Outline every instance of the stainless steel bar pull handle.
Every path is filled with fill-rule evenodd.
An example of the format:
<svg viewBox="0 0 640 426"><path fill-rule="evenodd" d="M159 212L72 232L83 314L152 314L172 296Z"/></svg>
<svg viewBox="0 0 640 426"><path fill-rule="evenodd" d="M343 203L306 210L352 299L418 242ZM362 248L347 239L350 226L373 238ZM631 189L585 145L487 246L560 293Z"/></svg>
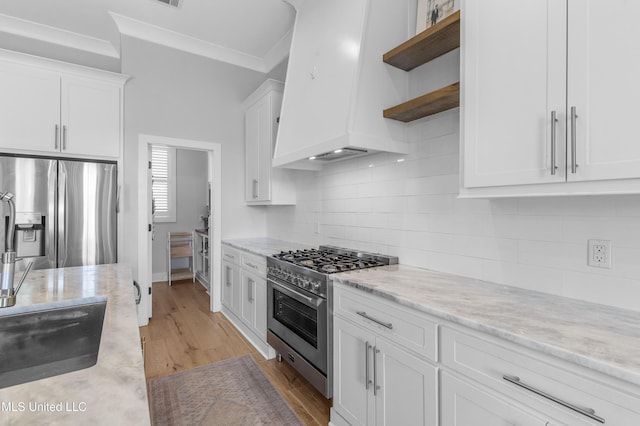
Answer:
<svg viewBox="0 0 640 426"><path fill-rule="evenodd" d="M377 394L377 391L381 389L381 388L377 383L377 354L381 352L380 351L375 345L373 348L373 371L374 375L373 384L374 396L378 395Z"/></svg>
<svg viewBox="0 0 640 426"><path fill-rule="evenodd" d="M518 386L537 394L556 403L579 413L596 421L605 424L605 419L596 415L595 410L591 408L581 407L570 403L553 396L545 392L535 388L522 382L519 377L510 375L503 375L503 379Z"/></svg>
<svg viewBox="0 0 640 426"><path fill-rule="evenodd" d="M577 148L577 127L576 123L578 117L576 111L576 107L572 105L570 114L571 120L571 173L574 174L577 172L577 156L576 152Z"/></svg>
<svg viewBox="0 0 640 426"><path fill-rule="evenodd" d="M371 383L369 372L370 368L369 363L369 350L371 346L367 340L365 343L365 389L368 390Z"/></svg>
<svg viewBox="0 0 640 426"><path fill-rule="evenodd" d="M65 150L66 150L67 131L66 126L67 125L63 125L62 128L62 149Z"/></svg>
<svg viewBox="0 0 640 426"><path fill-rule="evenodd" d="M229 286L231 285L231 268L228 266L226 266L226 285Z"/></svg>
<svg viewBox="0 0 640 426"><path fill-rule="evenodd" d="M376 323L385 327L389 329L393 329L393 324L391 323L381 321L370 316L365 312L363 311L357 311L356 313L361 316Z"/></svg>
<svg viewBox="0 0 640 426"><path fill-rule="evenodd" d="M253 198L258 198L258 181L257 179L253 179L252 184Z"/></svg>
<svg viewBox="0 0 640 426"><path fill-rule="evenodd" d="M59 138L59 125L57 124L55 125L54 144L54 149L58 150Z"/></svg>
<svg viewBox="0 0 640 426"><path fill-rule="evenodd" d="M551 114L551 167L550 165L551 171L551 175L556 175L556 171L557 167L556 162L556 134L557 128L556 124L558 120L556 111L552 111Z"/></svg>

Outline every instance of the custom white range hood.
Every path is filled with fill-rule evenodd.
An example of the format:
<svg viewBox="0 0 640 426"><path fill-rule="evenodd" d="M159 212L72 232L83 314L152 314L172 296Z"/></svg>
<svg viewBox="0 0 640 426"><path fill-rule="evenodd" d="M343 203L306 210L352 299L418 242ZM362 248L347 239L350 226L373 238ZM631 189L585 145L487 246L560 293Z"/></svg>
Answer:
<svg viewBox="0 0 640 426"><path fill-rule="evenodd" d="M415 15L409 9L409 3L415 7L415 2L404 0L313 0L299 1L289 0L297 10L273 165L279 167L318 170L324 163L380 151L408 153L405 124L383 118L383 109L401 102L407 98L408 80L406 73L382 62L382 54L409 38Z"/></svg>

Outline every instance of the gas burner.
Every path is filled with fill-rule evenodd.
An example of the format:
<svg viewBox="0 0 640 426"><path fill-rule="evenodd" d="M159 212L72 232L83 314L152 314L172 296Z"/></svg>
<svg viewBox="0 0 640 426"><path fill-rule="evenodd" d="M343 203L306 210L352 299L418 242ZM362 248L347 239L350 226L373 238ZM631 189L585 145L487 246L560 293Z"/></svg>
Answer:
<svg viewBox="0 0 640 426"><path fill-rule="evenodd" d="M358 269L360 269L396 263L398 258L369 253L365 253L329 246L322 246L318 249L310 249L291 251L283 251L273 256L276 259L290 263L299 267L313 270L321 273L328 274Z"/></svg>
<svg viewBox="0 0 640 426"><path fill-rule="evenodd" d="M327 273L333 273L338 272L338 267L335 265L330 264L326 264L321 267L321 271Z"/></svg>

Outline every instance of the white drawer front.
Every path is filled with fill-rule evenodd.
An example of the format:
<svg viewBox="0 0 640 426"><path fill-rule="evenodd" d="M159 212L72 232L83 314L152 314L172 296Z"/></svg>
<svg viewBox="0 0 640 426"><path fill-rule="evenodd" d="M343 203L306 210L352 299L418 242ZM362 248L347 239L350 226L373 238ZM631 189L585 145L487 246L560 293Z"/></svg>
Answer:
<svg viewBox="0 0 640 426"><path fill-rule="evenodd" d="M594 415L605 420L607 425L640 425L640 393L633 394L634 386L623 384L588 370L542 354L537 354L514 344L488 336L476 337L448 327L442 327L440 331L441 335L441 363L482 384L567 424L598 425L603 423L561 404L594 410ZM624 390L616 386L624 386Z"/></svg>
<svg viewBox="0 0 640 426"><path fill-rule="evenodd" d="M241 265L246 269L261 276L266 276L266 258L263 256L259 256L251 253L241 252Z"/></svg>
<svg viewBox="0 0 640 426"><path fill-rule="evenodd" d="M240 265L240 251L227 245L223 244L222 245L222 259L227 261L233 263Z"/></svg>
<svg viewBox="0 0 640 426"><path fill-rule="evenodd" d="M418 312L413 312L408 308L372 295L360 290L353 289L337 283L334 287L334 314L338 314L356 323L375 330L379 334L392 341L432 361L437 362L437 324Z"/></svg>

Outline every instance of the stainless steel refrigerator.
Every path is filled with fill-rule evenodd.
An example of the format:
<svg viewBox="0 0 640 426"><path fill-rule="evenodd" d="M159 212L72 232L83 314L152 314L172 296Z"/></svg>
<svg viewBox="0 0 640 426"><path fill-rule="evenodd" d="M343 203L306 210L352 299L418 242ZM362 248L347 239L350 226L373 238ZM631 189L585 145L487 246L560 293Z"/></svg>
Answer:
<svg viewBox="0 0 640 426"><path fill-rule="evenodd" d="M15 195L16 217L14 244L17 256L20 261L16 263L16 270L22 270L29 261L34 261L33 268L39 269L113 263L117 261L116 209L117 205L117 165L111 162L93 162L7 155L0 155L0 191L9 191ZM0 235L3 250L8 221L8 211L1 206Z"/></svg>

